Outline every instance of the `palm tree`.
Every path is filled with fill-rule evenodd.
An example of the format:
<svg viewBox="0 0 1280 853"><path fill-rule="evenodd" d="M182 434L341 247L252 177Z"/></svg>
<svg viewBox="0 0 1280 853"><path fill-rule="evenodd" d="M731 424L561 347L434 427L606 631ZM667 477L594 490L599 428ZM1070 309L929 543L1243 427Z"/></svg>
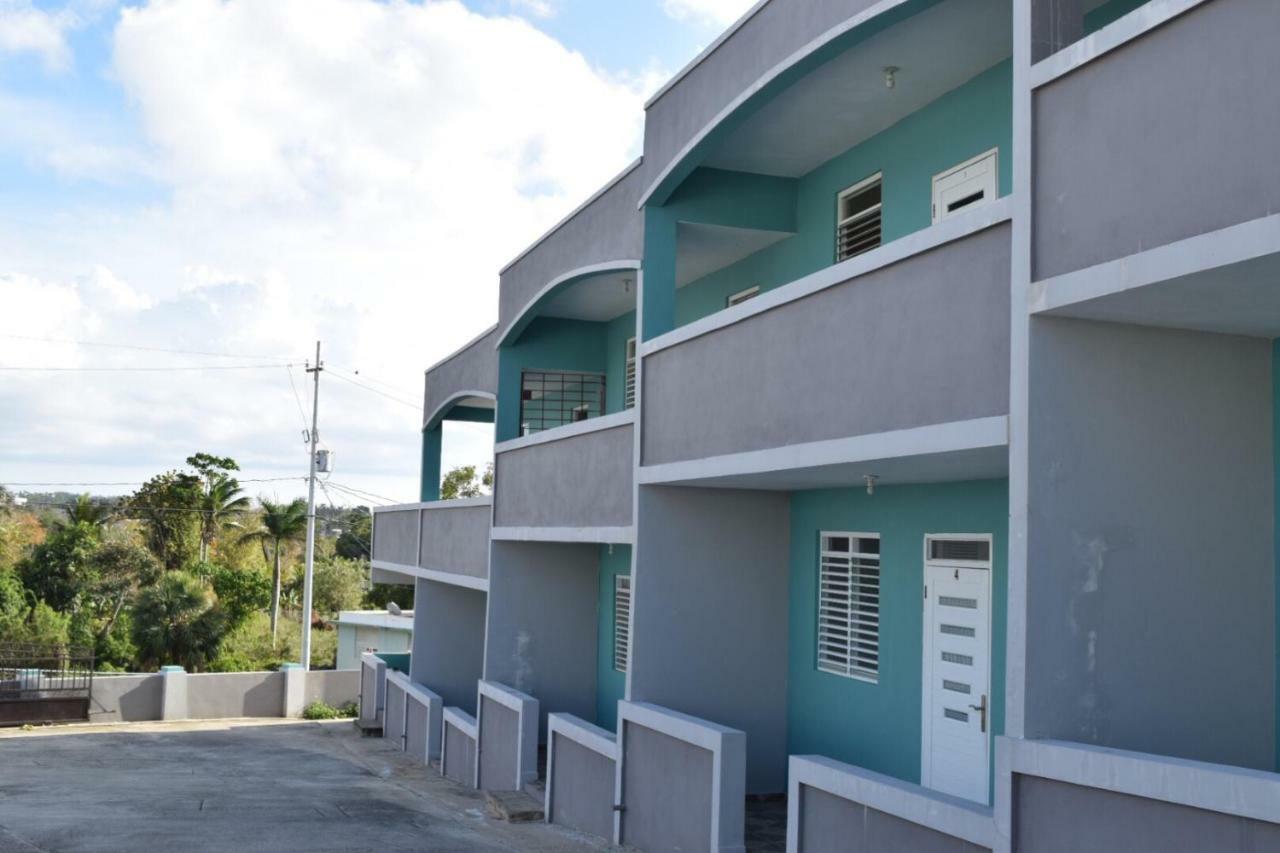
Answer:
<svg viewBox="0 0 1280 853"><path fill-rule="evenodd" d="M67 514L68 518L67 524L72 525L83 523L95 529L106 523L110 514L111 509L108 504L101 502L95 502L87 492L77 497L74 504L64 506L64 510Z"/></svg>
<svg viewBox="0 0 1280 853"><path fill-rule="evenodd" d="M239 541L256 541L261 543L265 552L267 542L272 542L274 562L270 620L273 644L276 639L282 580L281 564L282 548L286 542L298 540L305 535L307 523L307 503L300 498L286 504L260 499L262 510L259 516L259 527L242 535Z"/></svg>
<svg viewBox="0 0 1280 853"><path fill-rule="evenodd" d="M141 593L135 606L132 638L138 650L139 658L147 664L177 663L189 669L200 669L215 656L225 627L223 613L214 606L210 593L197 578L187 573L177 571L166 573L158 582Z"/></svg>
<svg viewBox="0 0 1280 853"><path fill-rule="evenodd" d="M240 528L239 518L251 508L250 499L244 495L235 479L225 475L216 475L211 478L205 493L201 499L200 557L202 562L207 561L209 545L225 527Z"/></svg>

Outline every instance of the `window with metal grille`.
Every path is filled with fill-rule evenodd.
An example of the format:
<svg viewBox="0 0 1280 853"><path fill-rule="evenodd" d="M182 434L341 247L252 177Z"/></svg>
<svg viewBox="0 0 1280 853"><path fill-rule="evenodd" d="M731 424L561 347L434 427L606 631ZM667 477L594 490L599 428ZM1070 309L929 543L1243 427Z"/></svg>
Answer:
<svg viewBox="0 0 1280 853"><path fill-rule="evenodd" d="M629 659L631 599L631 577L626 575L616 575L615 579L614 602L614 669L619 672L626 672Z"/></svg>
<svg viewBox="0 0 1280 853"><path fill-rule="evenodd" d="M878 173L839 193L838 199L836 247L836 261L843 261L877 247L881 244L882 176Z"/></svg>
<svg viewBox="0 0 1280 853"><path fill-rule="evenodd" d="M820 671L874 682L878 680L880 609L880 537L876 534L822 532L820 536L817 642L817 666Z"/></svg>
<svg viewBox="0 0 1280 853"><path fill-rule="evenodd" d="M599 416L604 413L605 399L605 378L603 374L526 370L522 374L520 419L522 434L526 435Z"/></svg>
<svg viewBox="0 0 1280 853"><path fill-rule="evenodd" d="M624 399L624 410L635 407L636 387L636 338L632 337L626 343L625 356Z"/></svg>

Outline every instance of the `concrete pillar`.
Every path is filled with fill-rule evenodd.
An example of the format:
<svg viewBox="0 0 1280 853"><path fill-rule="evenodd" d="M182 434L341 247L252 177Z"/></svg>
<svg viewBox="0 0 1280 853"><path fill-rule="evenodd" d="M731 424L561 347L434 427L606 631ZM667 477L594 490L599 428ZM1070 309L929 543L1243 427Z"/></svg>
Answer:
<svg viewBox="0 0 1280 853"><path fill-rule="evenodd" d="M162 666L159 675L162 679L162 689L161 720L179 720L188 718L187 675L182 666Z"/></svg>
<svg viewBox="0 0 1280 853"><path fill-rule="evenodd" d="M424 502L440 500L441 461L442 445L442 423L434 426L423 430L423 437L420 490L420 500Z"/></svg>
<svg viewBox="0 0 1280 853"><path fill-rule="evenodd" d="M301 716L305 705L306 685L308 673L301 663L284 663L281 668L284 678L284 683L282 717L295 718Z"/></svg>

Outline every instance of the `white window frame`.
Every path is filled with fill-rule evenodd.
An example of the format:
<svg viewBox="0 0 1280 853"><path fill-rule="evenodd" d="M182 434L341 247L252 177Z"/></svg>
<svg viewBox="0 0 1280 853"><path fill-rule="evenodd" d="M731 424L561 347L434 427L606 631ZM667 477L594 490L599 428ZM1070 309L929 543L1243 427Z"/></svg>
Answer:
<svg viewBox="0 0 1280 853"><path fill-rule="evenodd" d="M636 403L637 363L637 337L631 337L626 341L624 363L624 394L623 409L634 408Z"/></svg>
<svg viewBox="0 0 1280 853"><path fill-rule="evenodd" d="M758 295L761 289L759 285L756 285L732 294L726 297L726 307L732 307L748 300Z"/></svg>
<svg viewBox="0 0 1280 853"><path fill-rule="evenodd" d="M876 246L842 258L840 252L841 232L845 225L868 216L873 212L881 218L881 227L883 227L883 173L879 171L837 193L836 206L835 253L836 262L842 262L858 255L873 250ZM875 205L850 217L842 217L844 201L851 196L857 195L877 183L881 184L882 201ZM883 245L883 236L877 246Z"/></svg>
<svg viewBox="0 0 1280 853"><path fill-rule="evenodd" d="M997 146L936 174L931 180L931 202L932 222L936 224L942 220L996 200L999 194L999 150ZM990 168L983 186L984 198L953 211L946 210L941 202L939 184L954 175L989 160Z"/></svg>
<svg viewBox="0 0 1280 853"><path fill-rule="evenodd" d="M631 628L632 594L631 576L627 574L619 574L614 576L613 622L614 626L613 657L613 667L615 671L624 673L628 671L631 643ZM625 605L620 607L620 603L625 598Z"/></svg>
<svg viewBox="0 0 1280 853"><path fill-rule="evenodd" d="M849 538L852 544L855 540L874 540L881 544L881 535L877 533L819 530L818 550L815 641L816 645L815 664L818 671L869 683L878 683L880 668L880 625L883 578L882 553L872 555L854 551L844 552L829 551L826 547L828 540L834 538ZM847 581L851 593L857 575L872 567L854 565L855 561L875 561L876 591L876 612L874 620L874 670L853 664L854 654L850 649L848 639L852 635L856 625L864 625L868 619L856 616L850 601L846 617L844 662L824 658L824 646L832 646L832 641L824 641L824 598L823 587L827 560L848 558Z"/></svg>

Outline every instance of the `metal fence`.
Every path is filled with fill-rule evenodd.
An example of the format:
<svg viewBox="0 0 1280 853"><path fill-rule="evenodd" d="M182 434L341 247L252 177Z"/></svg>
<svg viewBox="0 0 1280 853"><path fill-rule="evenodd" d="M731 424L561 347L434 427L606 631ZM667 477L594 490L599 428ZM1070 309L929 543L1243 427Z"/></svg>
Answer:
<svg viewBox="0 0 1280 853"><path fill-rule="evenodd" d="M87 719L93 679L94 657L92 650L87 649L21 644L0 644L0 725L19 725L27 723L60 722Z"/></svg>

